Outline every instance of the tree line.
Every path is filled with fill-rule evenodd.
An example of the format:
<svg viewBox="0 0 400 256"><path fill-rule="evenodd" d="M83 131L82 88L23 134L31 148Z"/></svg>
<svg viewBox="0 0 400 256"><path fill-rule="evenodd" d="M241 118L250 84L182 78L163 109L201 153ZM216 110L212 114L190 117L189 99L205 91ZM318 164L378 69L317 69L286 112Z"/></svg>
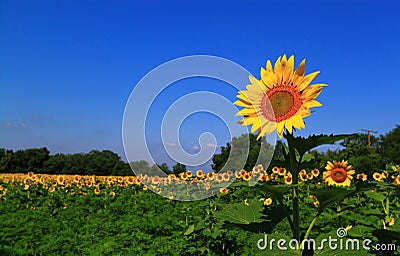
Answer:
<svg viewBox="0 0 400 256"><path fill-rule="evenodd" d="M58 153L52 156L47 148L37 148L20 150L16 151L0 148L0 173L25 173L31 171L35 173L52 174L105 175L133 175L132 169L148 173L157 173L157 167L168 174L173 173L177 174L186 170L186 166L180 163L175 164L171 171L166 163L151 166L145 160L127 163L122 160L119 155L109 150L93 150L87 153L66 154ZM316 168L323 170L328 160L348 160L356 170L369 174L384 169L387 163L393 163L400 164L400 127L398 124L392 131L378 137L370 136L371 147L368 146L368 138L366 134L359 134L340 142L341 148L324 152L315 150L308 153L309 163L309 168ZM213 156L211 168L215 171L221 170L227 162L229 157L234 157L227 168L235 171L243 161L243 156L246 152L242 149L249 144L249 149L245 163L244 169L250 171L257 161L258 156L265 157L268 151L273 150L272 162L269 168L282 162L285 148L284 143L280 140L275 148L267 144L265 148L261 147L262 140L257 140L253 134L243 134L220 148L221 152ZM233 147L237 151L232 151Z"/></svg>

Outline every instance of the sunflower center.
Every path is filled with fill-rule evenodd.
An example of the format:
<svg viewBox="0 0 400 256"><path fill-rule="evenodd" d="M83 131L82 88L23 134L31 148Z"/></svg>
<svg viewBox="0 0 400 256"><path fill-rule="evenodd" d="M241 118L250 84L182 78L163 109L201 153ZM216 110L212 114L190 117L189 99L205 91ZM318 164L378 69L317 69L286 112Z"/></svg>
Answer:
<svg viewBox="0 0 400 256"><path fill-rule="evenodd" d="M296 114L302 103L301 101L299 92L296 92L294 87L290 86L282 85L273 88L267 92L264 96L262 102L262 110L265 117L269 120L275 122L280 122L288 119Z"/></svg>
<svg viewBox="0 0 400 256"><path fill-rule="evenodd" d="M347 171L342 168L336 168L331 171L331 177L335 182L340 183L344 182L347 178Z"/></svg>

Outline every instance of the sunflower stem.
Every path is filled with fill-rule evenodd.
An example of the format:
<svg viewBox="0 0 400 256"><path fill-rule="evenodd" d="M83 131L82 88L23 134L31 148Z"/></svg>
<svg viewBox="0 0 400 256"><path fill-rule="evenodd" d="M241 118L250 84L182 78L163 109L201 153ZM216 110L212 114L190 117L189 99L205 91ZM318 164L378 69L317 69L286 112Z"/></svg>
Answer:
<svg viewBox="0 0 400 256"><path fill-rule="evenodd" d="M287 139L289 151L289 156L291 171L293 174L293 186L294 184L293 191L293 233L294 239L300 240L299 227L299 198L298 177L298 166L297 164L295 150L293 146L293 140L295 139L293 135L288 132L287 131L285 138Z"/></svg>
<svg viewBox="0 0 400 256"><path fill-rule="evenodd" d="M309 235L310 235L311 231L313 228L320 215L320 213L318 213L312 221L309 226L307 230L303 240L304 240L308 239Z"/></svg>

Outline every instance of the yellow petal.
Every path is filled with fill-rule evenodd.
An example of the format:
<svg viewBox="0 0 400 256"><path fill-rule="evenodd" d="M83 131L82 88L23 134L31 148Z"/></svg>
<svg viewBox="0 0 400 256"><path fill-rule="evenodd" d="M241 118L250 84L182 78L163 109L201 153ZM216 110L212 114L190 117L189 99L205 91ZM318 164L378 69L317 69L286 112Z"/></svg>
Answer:
<svg viewBox="0 0 400 256"><path fill-rule="evenodd" d="M276 123L274 122L270 122L268 121L267 123L262 126L262 132L265 134L269 134L273 132L276 128Z"/></svg>
<svg viewBox="0 0 400 256"><path fill-rule="evenodd" d="M292 122L289 120L291 119L287 120L283 123L285 123L285 127L291 135L292 133Z"/></svg>
<svg viewBox="0 0 400 256"><path fill-rule="evenodd" d="M235 105L243 107L247 107L252 106L252 104L246 101L240 100L238 100L234 102Z"/></svg>
<svg viewBox="0 0 400 256"><path fill-rule="evenodd" d="M303 59L297 68L295 72L296 75L300 77L304 76L305 70L305 63L306 59Z"/></svg>
<svg viewBox="0 0 400 256"><path fill-rule="evenodd" d="M242 125L245 126L256 124L258 124L259 127L260 125L260 118L257 116L253 117L247 117L243 119L242 120Z"/></svg>
<svg viewBox="0 0 400 256"><path fill-rule="evenodd" d="M308 102L307 101L304 105L308 108L317 107L319 107L323 105L319 102L315 100L313 100Z"/></svg>
<svg viewBox="0 0 400 256"><path fill-rule="evenodd" d="M282 138L282 137L284 130L284 122L279 122L278 124L277 122L276 129L279 137Z"/></svg>
<svg viewBox="0 0 400 256"><path fill-rule="evenodd" d="M310 101L315 99L322 91L322 87L321 87L318 85L314 85L307 87L303 92L301 98L304 100Z"/></svg>
<svg viewBox="0 0 400 256"><path fill-rule="evenodd" d="M293 126L298 129L302 129L306 127L305 126L303 119L300 115L294 115L291 119Z"/></svg>
<svg viewBox="0 0 400 256"><path fill-rule="evenodd" d="M282 68L281 68L282 70L283 82L286 82L288 85L293 75L294 63L294 56L292 55L287 61L285 55L284 61L281 62Z"/></svg>
<svg viewBox="0 0 400 256"><path fill-rule="evenodd" d="M246 116L254 114L258 113L257 112L254 108L250 107L249 108L245 108L236 113L236 116Z"/></svg>
<svg viewBox="0 0 400 256"><path fill-rule="evenodd" d="M268 59L266 67L266 70L265 70L262 68L260 73L261 77L262 80L264 84L270 88L272 88L277 82L272 66L271 62Z"/></svg>
<svg viewBox="0 0 400 256"><path fill-rule="evenodd" d="M303 91L311 82L320 72L321 71L318 71L311 73L306 76L305 75L301 81L300 80L299 89L301 91Z"/></svg>

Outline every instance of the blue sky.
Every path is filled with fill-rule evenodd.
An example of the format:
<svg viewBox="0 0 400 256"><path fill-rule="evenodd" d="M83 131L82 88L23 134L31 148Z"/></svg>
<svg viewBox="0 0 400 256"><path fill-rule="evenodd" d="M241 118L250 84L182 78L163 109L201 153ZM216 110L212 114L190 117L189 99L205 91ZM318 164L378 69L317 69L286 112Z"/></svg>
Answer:
<svg viewBox="0 0 400 256"><path fill-rule="evenodd" d="M325 105L306 119L306 129L298 133L304 135L315 133L352 133L364 128L386 133L399 124L400 113L398 72L400 36L398 17L399 4L394 1L193 1L89 1L4 1L0 2L0 148L19 149L45 146L53 153L87 152L93 149L109 149L123 156L121 127L125 105L133 88L148 72L164 62L187 55L202 54L219 56L236 62L258 77L260 68L269 59L274 60L282 54L294 54L296 66L303 58L307 59L306 72L322 71L315 81L329 84L318 98ZM171 103L183 94L200 90L213 91L233 101L237 92L230 86L217 81L196 78L178 82L163 92L153 110L150 122L155 140L148 143L157 144L158 119ZM220 120L210 115L199 114L186 120L182 125L181 142L188 151L196 149L199 134L211 130L217 139L218 146L225 144L229 138L226 128Z"/></svg>

